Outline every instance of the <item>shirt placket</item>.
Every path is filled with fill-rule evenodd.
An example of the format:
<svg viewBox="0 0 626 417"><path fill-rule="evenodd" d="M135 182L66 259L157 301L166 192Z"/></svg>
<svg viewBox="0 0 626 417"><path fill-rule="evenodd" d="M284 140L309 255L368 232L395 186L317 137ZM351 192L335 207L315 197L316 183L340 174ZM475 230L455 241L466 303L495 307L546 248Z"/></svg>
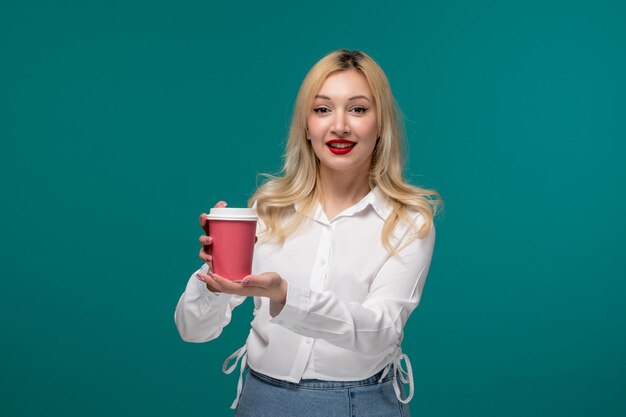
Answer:
<svg viewBox="0 0 626 417"><path fill-rule="evenodd" d="M319 222L318 224L322 229L312 270L310 280L310 289L314 291L321 291L325 288L327 275L330 262L330 256L332 248L332 226L328 224ZM294 369L300 376L304 373L304 370L308 363L309 370L315 372L315 359L312 353L315 343L315 339L310 337L303 337L301 340L301 346L297 354Z"/></svg>
<svg viewBox="0 0 626 417"><path fill-rule="evenodd" d="M310 279L310 288L314 291L323 291L326 287L327 277L331 259L333 226L329 224L321 224L322 229Z"/></svg>

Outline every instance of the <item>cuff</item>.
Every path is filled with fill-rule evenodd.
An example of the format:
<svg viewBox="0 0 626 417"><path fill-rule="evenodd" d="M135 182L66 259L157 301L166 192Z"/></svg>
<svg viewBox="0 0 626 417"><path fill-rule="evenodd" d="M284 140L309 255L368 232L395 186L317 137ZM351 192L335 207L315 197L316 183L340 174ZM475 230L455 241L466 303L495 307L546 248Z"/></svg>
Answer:
<svg viewBox="0 0 626 417"><path fill-rule="evenodd" d="M197 273L207 274L209 265L205 264L193 274L193 290L199 297L202 309L204 311L211 307L227 303L230 298L230 294L219 293L215 293L209 290L204 282L195 277Z"/></svg>
<svg viewBox="0 0 626 417"><path fill-rule="evenodd" d="M280 313L270 320L271 323L278 324L288 329L290 329L294 327L304 319L308 313L310 301L310 291L307 287L306 289L289 282L285 306L283 308Z"/></svg>

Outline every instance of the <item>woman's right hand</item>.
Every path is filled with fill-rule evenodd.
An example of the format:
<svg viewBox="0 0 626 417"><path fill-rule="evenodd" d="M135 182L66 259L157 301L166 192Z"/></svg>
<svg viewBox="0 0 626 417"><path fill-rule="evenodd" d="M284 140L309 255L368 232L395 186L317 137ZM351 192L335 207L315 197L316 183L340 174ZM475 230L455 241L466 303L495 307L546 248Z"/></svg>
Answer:
<svg viewBox="0 0 626 417"><path fill-rule="evenodd" d="M199 256L201 260L211 266L212 260L211 251L212 239L209 235L209 225L207 219L207 214L201 213L199 221L201 226L205 233L199 237L199 241L202 246L199 253ZM227 203L223 201L219 201L214 207L226 207Z"/></svg>

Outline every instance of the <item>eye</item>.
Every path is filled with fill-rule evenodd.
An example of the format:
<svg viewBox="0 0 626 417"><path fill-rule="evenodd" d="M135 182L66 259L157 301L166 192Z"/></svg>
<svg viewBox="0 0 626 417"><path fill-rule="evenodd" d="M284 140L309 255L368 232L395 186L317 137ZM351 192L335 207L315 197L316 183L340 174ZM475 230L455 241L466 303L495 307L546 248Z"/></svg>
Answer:
<svg viewBox="0 0 626 417"><path fill-rule="evenodd" d="M352 108L351 111L358 114L363 114L367 112L368 110L368 108L363 106L356 106Z"/></svg>
<svg viewBox="0 0 626 417"><path fill-rule="evenodd" d="M313 109L314 112L318 114L325 114L331 111L330 110L328 107L322 106L318 106Z"/></svg>

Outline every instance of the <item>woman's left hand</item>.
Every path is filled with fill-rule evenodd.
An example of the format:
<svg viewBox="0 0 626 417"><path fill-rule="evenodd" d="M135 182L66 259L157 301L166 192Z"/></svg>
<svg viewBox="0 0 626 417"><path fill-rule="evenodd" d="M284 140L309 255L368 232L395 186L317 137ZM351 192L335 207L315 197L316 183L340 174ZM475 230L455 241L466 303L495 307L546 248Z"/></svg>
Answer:
<svg viewBox="0 0 626 417"><path fill-rule="evenodd" d="M215 292L220 292L244 296L253 296L266 297L271 299L270 312L273 317L280 312L286 301L288 282L275 272L268 272L257 275L248 275L240 282L235 282L220 276L214 273L209 272L208 274L197 274L198 278L203 281Z"/></svg>

